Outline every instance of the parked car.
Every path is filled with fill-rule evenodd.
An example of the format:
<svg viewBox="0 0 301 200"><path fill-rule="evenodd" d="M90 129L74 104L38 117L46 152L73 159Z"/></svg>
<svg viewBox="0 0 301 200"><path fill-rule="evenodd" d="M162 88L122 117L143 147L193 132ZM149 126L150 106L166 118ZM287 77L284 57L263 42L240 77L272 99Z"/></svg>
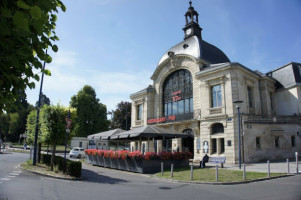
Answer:
<svg viewBox="0 0 301 200"><path fill-rule="evenodd" d="M83 158L85 157L85 153L84 150L86 149L79 147L74 147L70 152L69 154L70 158L77 158L81 159L79 158Z"/></svg>

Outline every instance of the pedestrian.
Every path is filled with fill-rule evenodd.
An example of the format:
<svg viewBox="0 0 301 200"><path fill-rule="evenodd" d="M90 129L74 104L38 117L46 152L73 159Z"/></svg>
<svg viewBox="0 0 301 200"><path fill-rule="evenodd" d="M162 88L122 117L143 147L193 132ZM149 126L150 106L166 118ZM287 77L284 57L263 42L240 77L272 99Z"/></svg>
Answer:
<svg viewBox="0 0 301 200"><path fill-rule="evenodd" d="M206 164L209 160L209 156L206 154L205 154L201 162L200 161L200 166L201 168L205 168L205 162Z"/></svg>

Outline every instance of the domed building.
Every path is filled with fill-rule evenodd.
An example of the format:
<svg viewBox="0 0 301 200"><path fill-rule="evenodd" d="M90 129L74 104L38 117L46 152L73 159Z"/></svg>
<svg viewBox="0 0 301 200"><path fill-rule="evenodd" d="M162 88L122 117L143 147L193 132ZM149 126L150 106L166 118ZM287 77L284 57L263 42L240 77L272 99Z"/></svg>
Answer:
<svg viewBox="0 0 301 200"><path fill-rule="evenodd" d="M132 120L131 129L147 125L153 125L179 132L185 133L190 137L177 139L161 140L150 143L142 141L131 143L131 150L143 150L148 149L153 152L168 151L189 151L193 153L195 160L201 160L205 153L212 157L225 157L227 163L250 162L255 162L268 159L275 160L294 156L294 151L301 151L301 86L301 63L291 63L265 74L250 69L236 62L231 62L223 51L202 39L202 30L198 22L198 14L189 2L190 6L185 14L186 24L183 29L185 40L167 50L159 60L158 64L152 76L153 84L142 90L130 95L132 102Z"/></svg>

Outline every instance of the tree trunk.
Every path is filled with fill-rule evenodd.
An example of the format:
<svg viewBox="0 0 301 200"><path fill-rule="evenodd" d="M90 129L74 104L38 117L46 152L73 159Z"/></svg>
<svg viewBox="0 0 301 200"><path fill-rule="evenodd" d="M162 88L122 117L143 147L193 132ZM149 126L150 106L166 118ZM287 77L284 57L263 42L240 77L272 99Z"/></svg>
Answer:
<svg viewBox="0 0 301 200"><path fill-rule="evenodd" d="M51 171L53 171L54 162L55 156L56 145L54 142L52 150L51 164Z"/></svg>
<svg viewBox="0 0 301 200"><path fill-rule="evenodd" d="M47 156L48 154L49 148L49 144L47 144Z"/></svg>

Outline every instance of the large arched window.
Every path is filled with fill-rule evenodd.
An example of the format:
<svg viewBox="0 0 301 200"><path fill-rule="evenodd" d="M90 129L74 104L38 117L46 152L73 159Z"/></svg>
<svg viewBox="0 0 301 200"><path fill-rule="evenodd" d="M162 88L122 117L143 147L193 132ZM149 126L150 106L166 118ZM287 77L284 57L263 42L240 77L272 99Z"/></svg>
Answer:
<svg viewBox="0 0 301 200"><path fill-rule="evenodd" d="M164 115L166 116L170 116L175 115L180 117L181 119L180 115L181 116L185 117L182 119L186 119L191 118L194 116L190 113L193 113L193 103L192 78L191 73L187 70L183 69L174 72L167 77L163 85L163 95Z"/></svg>

